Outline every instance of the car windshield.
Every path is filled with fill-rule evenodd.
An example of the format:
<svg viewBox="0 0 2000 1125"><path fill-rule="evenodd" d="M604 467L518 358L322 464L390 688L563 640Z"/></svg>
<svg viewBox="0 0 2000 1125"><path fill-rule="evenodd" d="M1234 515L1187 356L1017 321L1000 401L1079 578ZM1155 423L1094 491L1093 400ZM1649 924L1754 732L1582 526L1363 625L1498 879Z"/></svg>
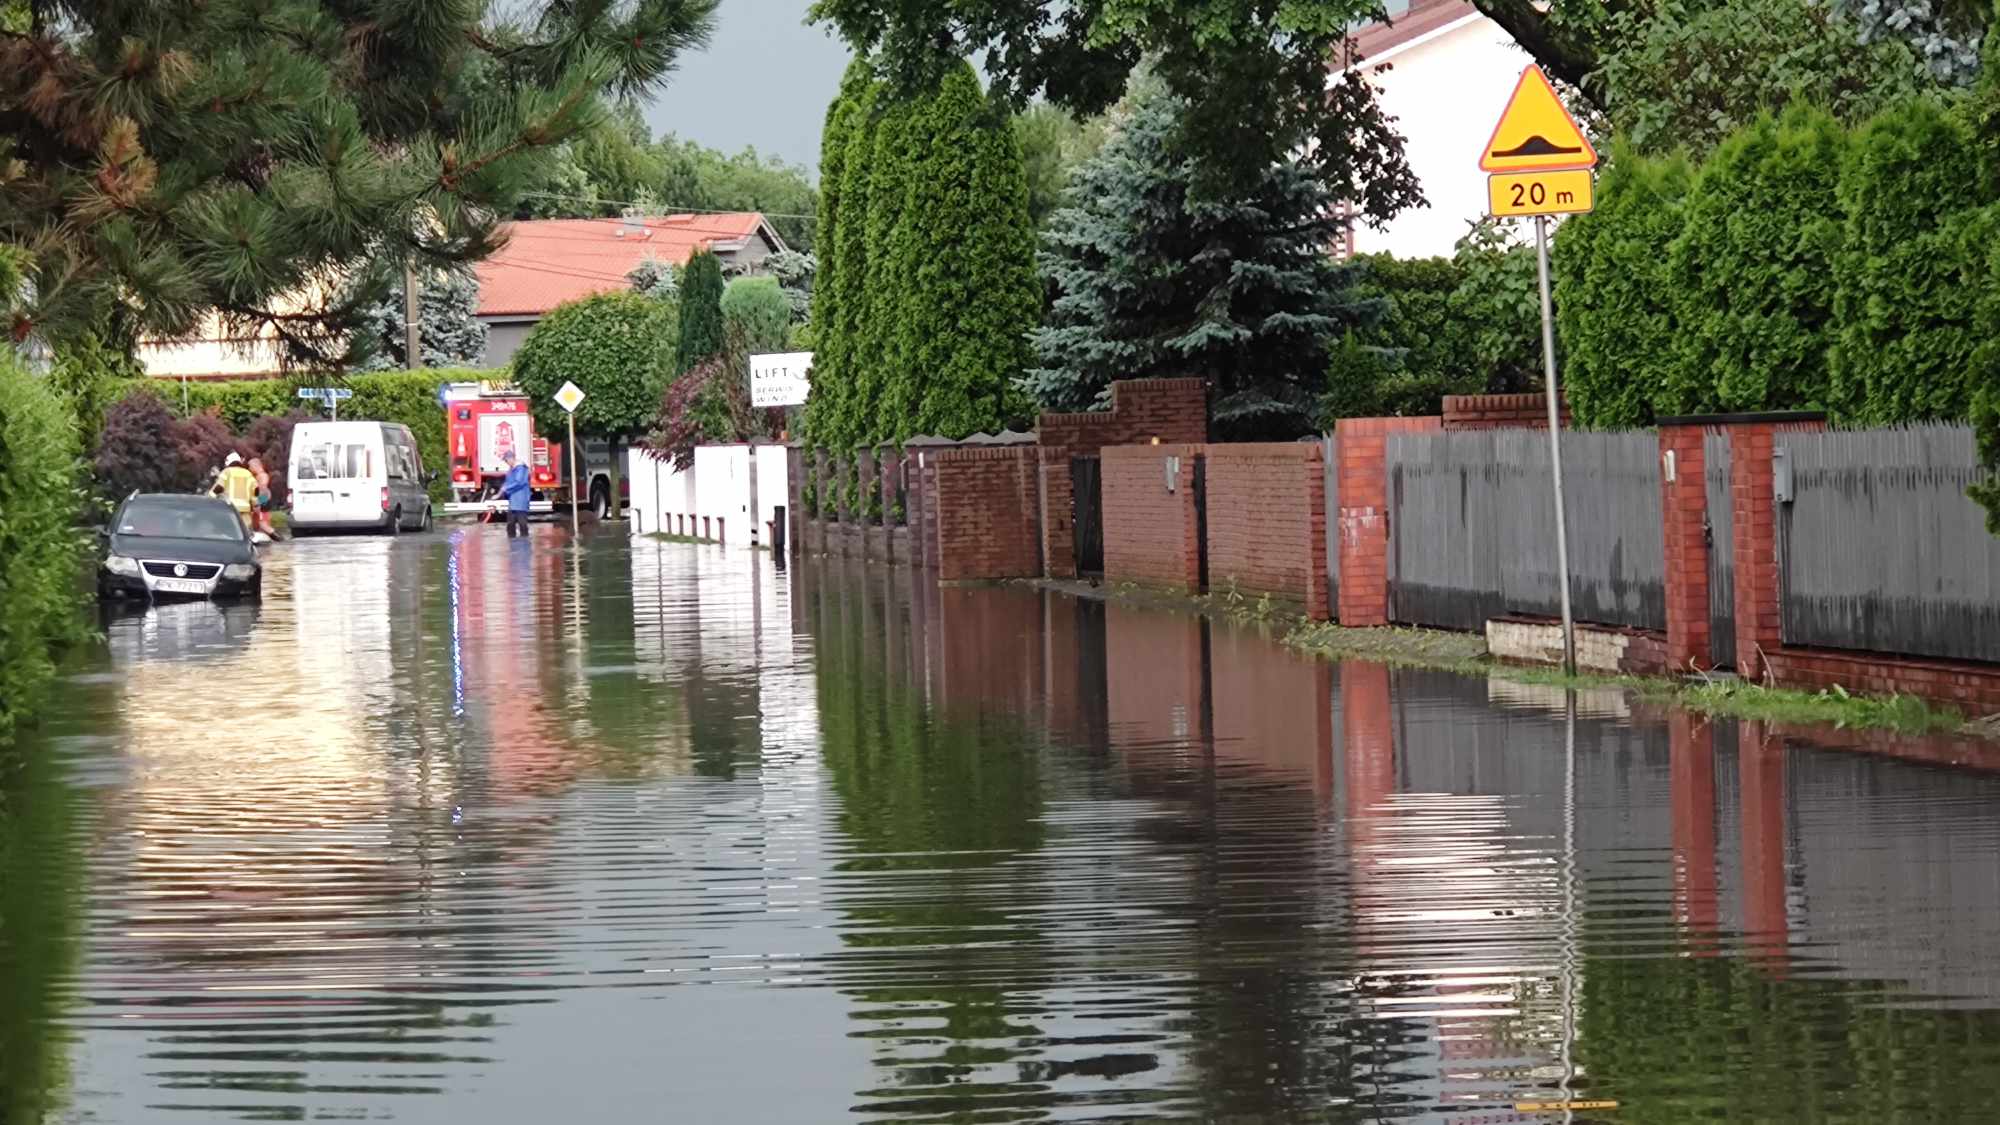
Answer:
<svg viewBox="0 0 2000 1125"><path fill-rule="evenodd" d="M126 505L119 519L118 534L141 537L163 537L211 540L240 540L244 537L241 524L233 511L221 505L169 504L134 502Z"/></svg>

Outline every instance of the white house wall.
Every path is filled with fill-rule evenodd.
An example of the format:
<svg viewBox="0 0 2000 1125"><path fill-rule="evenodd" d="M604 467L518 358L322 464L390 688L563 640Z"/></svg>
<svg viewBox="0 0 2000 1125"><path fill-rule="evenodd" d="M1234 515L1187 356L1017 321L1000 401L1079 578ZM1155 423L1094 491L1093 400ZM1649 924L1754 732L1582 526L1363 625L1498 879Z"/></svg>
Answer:
<svg viewBox="0 0 2000 1125"><path fill-rule="evenodd" d="M1379 90L1382 105L1406 140L1406 156L1429 206L1408 211L1379 231L1357 224L1354 244L1358 253L1386 252L1407 258L1451 255L1455 243L1486 210L1486 176L1477 166L1480 153L1530 58L1498 25L1476 13L1386 52L1362 64ZM1385 62L1390 70L1376 71Z"/></svg>

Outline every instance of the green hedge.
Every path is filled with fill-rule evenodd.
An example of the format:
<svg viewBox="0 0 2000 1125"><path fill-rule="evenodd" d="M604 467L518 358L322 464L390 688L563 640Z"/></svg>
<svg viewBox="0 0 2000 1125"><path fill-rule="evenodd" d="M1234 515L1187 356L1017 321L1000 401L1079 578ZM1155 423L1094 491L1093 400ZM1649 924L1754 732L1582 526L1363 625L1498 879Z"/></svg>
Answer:
<svg viewBox="0 0 2000 1125"><path fill-rule="evenodd" d="M1841 239L1838 185L1848 135L1830 115L1799 106L1776 118L1766 115L1724 142L1700 169L1683 208L1683 228L1668 251L1667 282L1675 304L1678 357L1656 406L1670 414L1826 406L1834 288L1832 261Z"/></svg>
<svg viewBox="0 0 2000 1125"><path fill-rule="evenodd" d="M1646 158L1622 145L1615 147L1598 186L1598 208L1565 224L1556 243L1553 266L1564 388L1574 415L1597 427L1638 427L1651 421L1654 396L1674 379L1678 331L1663 249L1680 233L1682 205L1691 184L1691 171L1684 158Z"/></svg>
<svg viewBox="0 0 2000 1125"><path fill-rule="evenodd" d="M1986 258L1995 233L1989 215L1980 205L1980 160L1971 129L1962 118L1931 101L1912 101L1878 115L1858 131L1849 147L1840 183L1839 204L1845 219L1845 242L1835 261L1837 335L1832 348L1829 405L1842 418L1873 424L1920 418L1964 418L1972 401L1972 354L1982 339L1975 326L1980 296L1991 288Z"/></svg>
<svg viewBox="0 0 2000 1125"><path fill-rule="evenodd" d="M61 647L83 636L79 579L87 559L86 541L74 525L82 503L78 426L68 403L43 379L29 375L20 365L12 348L0 347L0 741L8 740L18 723L32 716L44 699Z"/></svg>
<svg viewBox="0 0 2000 1125"><path fill-rule="evenodd" d="M239 435L260 415L282 415L306 405L296 397L299 386L333 384L352 390L354 397L340 404L341 419L384 421L405 424L416 438L426 468L440 473L430 490L434 502L448 499L446 431L445 414L436 397L440 384L504 377L504 372L490 369L436 368L413 371L358 374L333 379L313 378L190 383L185 414L214 410ZM159 396L177 411L183 411L181 385L167 380L147 379L131 383Z"/></svg>

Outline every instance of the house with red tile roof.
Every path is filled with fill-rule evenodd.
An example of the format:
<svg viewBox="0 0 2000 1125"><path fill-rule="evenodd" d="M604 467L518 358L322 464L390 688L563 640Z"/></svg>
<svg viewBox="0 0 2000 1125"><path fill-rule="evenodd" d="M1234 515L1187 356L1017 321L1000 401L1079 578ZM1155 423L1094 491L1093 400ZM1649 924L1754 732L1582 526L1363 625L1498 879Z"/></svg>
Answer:
<svg viewBox="0 0 2000 1125"><path fill-rule="evenodd" d="M537 321L561 304L596 293L626 289L631 271L647 259L679 267L704 246L715 253L729 273L751 273L769 255L787 248L782 239L761 213L681 214L652 217L532 220L509 223L503 248L475 266L480 289L477 315L488 327L487 366L505 365Z"/></svg>

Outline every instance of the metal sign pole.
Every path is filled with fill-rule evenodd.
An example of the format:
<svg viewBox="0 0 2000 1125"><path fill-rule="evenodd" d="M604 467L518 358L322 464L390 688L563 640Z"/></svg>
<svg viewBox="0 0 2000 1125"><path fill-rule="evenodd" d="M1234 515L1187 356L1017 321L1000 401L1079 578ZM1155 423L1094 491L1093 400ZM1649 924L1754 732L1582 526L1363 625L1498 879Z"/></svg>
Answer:
<svg viewBox="0 0 2000 1125"><path fill-rule="evenodd" d="M582 538L582 527L576 515L576 410L570 410L570 539Z"/></svg>
<svg viewBox="0 0 2000 1125"><path fill-rule="evenodd" d="M1560 417L1549 270L1548 219L1537 214L1536 225L1538 271L1552 478L1555 506L1555 525L1565 672L1573 675L1576 669L1574 628L1570 592L1570 571L1567 553L1565 504L1560 443Z"/></svg>

